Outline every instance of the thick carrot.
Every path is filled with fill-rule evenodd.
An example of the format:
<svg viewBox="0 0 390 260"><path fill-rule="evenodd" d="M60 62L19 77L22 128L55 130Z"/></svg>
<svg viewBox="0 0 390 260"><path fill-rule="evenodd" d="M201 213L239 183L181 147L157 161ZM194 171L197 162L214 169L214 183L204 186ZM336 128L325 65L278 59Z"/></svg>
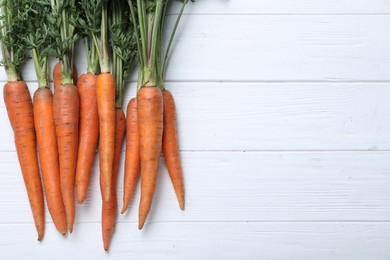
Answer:
<svg viewBox="0 0 390 260"><path fill-rule="evenodd" d="M90 176L99 135L99 118L97 109L96 86L97 76L93 74L84 74L78 80L77 84L80 100L80 116L79 139L78 155L76 173L76 183L78 202L81 203L85 200L90 180Z"/></svg>
<svg viewBox="0 0 390 260"><path fill-rule="evenodd" d="M49 211L53 221L57 229L61 234L65 235L67 230L67 226L65 210L61 191L60 180L60 174L58 156L58 149L56 133L53 115L53 94L49 88L39 88L34 95L34 120L37 138L38 148L40 156L39 156L46 199Z"/></svg>
<svg viewBox="0 0 390 260"><path fill-rule="evenodd" d="M9 119L14 132L15 144L20 164L34 219L35 224L38 234L38 241L42 240L44 235L44 204L42 187L39 170L36 148L36 140L33 113L33 106L30 94L26 84L24 81L15 81L6 83L3 90L3 94Z"/></svg>
<svg viewBox="0 0 390 260"><path fill-rule="evenodd" d="M163 130L163 98L161 90L155 87L143 87L138 91L137 96L138 109L137 111L139 123L140 145L141 175L141 198L139 208L139 229L142 229L151 207L155 191L161 151Z"/></svg>
<svg viewBox="0 0 390 260"><path fill-rule="evenodd" d="M125 165L124 180L124 184L123 191L124 189L123 200L123 207L121 213L123 214L127 209L132 197L136 187L140 172L140 154L139 131L137 109L137 99L133 98L128 104L127 108L126 129L126 150Z"/></svg>
<svg viewBox="0 0 390 260"><path fill-rule="evenodd" d="M121 109L116 109L115 147L114 154L114 158L112 170L113 172L112 181L111 194L109 202L102 201L102 233L104 248L105 251L108 251L112 234L114 230L115 225L115 221L117 214L117 194L116 190L117 186L117 177L122 145L124 137L126 130L126 121L124 113ZM104 195L105 188L103 176L100 176L100 181L102 196Z"/></svg>
<svg viewBox="0 0 390 260"><path fill-rule="evenodd" d="M178 142L176 120L176 109L174 99L170 91L167 90L163 91L164 109L164 129L163 134L162 149L172 183L181 209L184 210L185 205L184 192L184 184Z"/></svg>
<svg viewBox="0 0 390 260"><path fill-rule="evenodd" d="M61 76L62 77L61 71L60 62L57 62L54 67L53 70L53 81L54 89L55 89L60 85L61 85L62 80ZM76 66L74 64L73 69L73 81L74 85L77 85L78 78L78 74Z"/></svg>
<svg viewBox="0 0 390 260"><path fill-rule="evenodd" d="M60 85L55 89L53 102L54 108L54 118L56 129L59 153L61 190L63 197L69 231L72 233L73 229L75 214L75 196L74 191L75 175L78 146L79 111L79 98L78 91L75 85Z"/></svg>
<svg viewBox="0 0 390 260"><path fill-rule="evenodd" d="M99 118L100 129L99 152L100 173L102 176L104 189L103 198L107 203L110 198L112 183L112 167L114 158L115 138L115 80L111 73L102 73L97 78L97 99Z"/></svg>

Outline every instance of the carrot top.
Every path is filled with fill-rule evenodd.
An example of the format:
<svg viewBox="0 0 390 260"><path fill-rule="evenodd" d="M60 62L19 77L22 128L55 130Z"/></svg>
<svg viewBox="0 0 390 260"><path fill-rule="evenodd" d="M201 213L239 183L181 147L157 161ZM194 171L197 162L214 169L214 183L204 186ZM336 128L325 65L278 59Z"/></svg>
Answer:
<svg viewBox="0 0 390 260"><path fill-rule="evenodd" d="M30 1L30 4L26 4L23 9L26 16L29 17L28 30L28 35L23 39L26 41L28 49L32 50L34 64L37 77L38 83L39 88L49 87L49 56L54 56L53 49L56 43L55 39L51 33L50 35L50 30L54 28L49 28L50 24L48 18L51 13L51 7L43 2L35 1Z"/></svg>
<svg viewBox="0 0 390 260"><path fill-rule="evenodd" d="M136 54L135 32L131 22L128 8L126 8L127 3L126 0L112 0L111 5L111 16L109 30L110 28L110 41L113 51L113 74L115 78L116 86L116 108L120 108L122 107L125 82L129 75L130 69Z"/></svg>
<svg viewBox="0 0 390 260"><path fill-rule="evenodd" d="M74 84L73 79L74 57L74 43L77 41L78 37L75 30L75 22L77 19L77 15L75 3L75 0L40 0L38 1L44 5L51 6L51 12L47 18L49 22L50 33L55 37L56 43L52 49L52 53L60 60L62 84Z"/></svg>
<svg viewBox="0 0 390 260"><path fill-rule="evenodd" d="M108 0L80 0L80 3L83 14L84 19L79 19L81 27L88 31L91 35L97 51L100 65L101 73L110 73L110 60L108 48Z"/></svg>
<svg viewBox="0 0 390 260"><path fill-rule="evenodd" d="M27 36L28 16L23 13L22 8L26 4L26 0L0 0L1 15L0 18L0 33L1 49L3 58L1 63L5 68L9 82L22 80L21 70L25 62L28 58L27 52L27 42L22 39Z"/></svg>
<svg viewBox="0 0 390 260"><path fill-rule="evenodd" d="M136 39L138 51L139 67L139 77L138 88L145 87L157 87L162 89L164 84L166 68L169 54L175 33L188 0L182 0L183 4L181 9L177 17L176 22L170 37L167 49L166 48L164 58L162 57L162 46L164 30L165 18L167 14L167 7L170 0L129 0L128 2L134 27L137 28L136 33Z"/></svg>

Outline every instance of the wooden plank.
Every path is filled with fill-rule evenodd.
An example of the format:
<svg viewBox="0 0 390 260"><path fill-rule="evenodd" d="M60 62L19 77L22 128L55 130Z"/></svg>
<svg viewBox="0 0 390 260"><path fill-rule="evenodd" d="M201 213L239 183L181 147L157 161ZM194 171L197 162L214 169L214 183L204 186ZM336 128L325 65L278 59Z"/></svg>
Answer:
<svg viewBox="0 0 390 260"><path fill-rule="evenodd" d="M183 17L183 25L178 32L171 58L167 76L167 81L386 81L390 80L390 62L390 38L382 35L389 35L390 16L384 15L377 16L369 15L337 16L328 15L310 16L289 16L273 15L265 16L229 15L192 15ZM86 61L83 51L79 48L76 58L80 74L85 73ZM25 80L36 80L31 60L24 71ZM6 79L4 69L0 69L0 79ZM173 20L172 16L169 20L172 26Z"/></svg>
<svg viewBox="0 0 390 260"><path fill-rule="evenodd" d="M112 240L111 250L108 254L103 251L101 239L101 228L99 223L90 223L86 224L76 224L75 231L67 240L55 231L53 225L47 225L46 237L42 243L36 243L34 225L18 225L12 224L0 225L0 246L2 250L2 259L108 259L138 259L142 260L155 259L197 259L274 259L281 260L294 259L331 260L352 259L357 260L380 259L388 259L390 255L390 223L384 223L153 223L141 232L137 230L136 224L118 224Z"/></svg>
<svg viewBox="0 0 390 260"><path fill-rule="evenodd" d="M368 221L390 221L390 163L390 152L341 152L295 152L291 153L275 152L264 153L252 152L248 153L238 152L213 153L209 152L197 153L187 152L182 154L186 188L186 210L180 213L165 165L162 165L153 208L148 221L154 222L229 221ZM22 178L19 171L15 153L0 153L0 204L3 208L0 212L0 223L31 223L32 219ZM101 201L98 180L97 162L95 163L91 187L86 203L77 207L76 222L100 222ZM119 216L118 222L137 222L139 194L138 190L128 214ZM123 161L120 171L118 192L120 208L122 206L123 178ZM51 222L49 214L46 221Z"/></svg>
<svg viewBox="0 0 390 260"><path fill-rule="evenodd" d="M390 93L390 83L362 83L356 84L342 83L338 84L284 83L169 83L166 87L171 90L175 96L178 110L179 136L182 150L186 151L199 150L301 150L355 150L377 150L390 149L390 104L388 100ZM0 129L0 151L14 151L13 135L7 116L1 92L0 95ZM134 85L131 85L131 91L125 96L125 103L135 95ZM29 85L32 93L36 87L35 83Z"/></svg>
<svg viewBox="0 0 390 260"><path fill-rule="evenodd" d="M262 0L247 0L243 1L227 0L215 0L211 1L203 0L199 0L194 3L189 3L186 9L186 13L193 14L357 14L361 13L374 14L388 14L390 11L390 2L386 0L330 0L326 1L318 0L293 0L295 1L277 0L270 1ZM176 3L172 8L172 13L174 13L178 10L180 3Z"/></svg>

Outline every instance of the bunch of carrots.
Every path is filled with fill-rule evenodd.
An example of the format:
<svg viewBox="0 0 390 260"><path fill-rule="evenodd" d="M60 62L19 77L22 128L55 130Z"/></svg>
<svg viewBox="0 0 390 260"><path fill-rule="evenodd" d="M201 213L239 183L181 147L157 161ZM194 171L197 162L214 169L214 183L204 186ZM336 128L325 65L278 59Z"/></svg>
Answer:
<svg viewBox="0 0 390 260"><path fill-rule="evenodd" d="M102 234L104 249L108 250L117 215L117 180L122 144L126 140L123 204L121 212L125 213L130 203L140 175L141 183L141 197L139 205L139 229L143 228L152 204L155 192L161 152L165 159L180 207L184 211L184 184L178 144L175 103L171 92L165 89L165 77L171 46L187 0L184 0L169 38L165 39L165 20L170 0L0 0L1 13L0 20L0 38L3 64L9 81L4 85L4 98L14 136L17 153L38 234L38 240L42 240L44 233L44 194L53 223L61 234L72 233L75 220L75 200L83 204L87 195L96 148L98 148L102 205ZM22 69L30 54L33 59L38 85L32 100L28 87L22 78ZM137 96L128 102L125 115L123 109L123 98L130 72L135 66L138 60L138 77ZM83 39L88 66L87 71L79 78L74 61L75 44L79 39ZM50 88L49 76L51 56L59 60L53 70L54 94ZM167 48L163 51L163 42L167 40Z"/></svg>

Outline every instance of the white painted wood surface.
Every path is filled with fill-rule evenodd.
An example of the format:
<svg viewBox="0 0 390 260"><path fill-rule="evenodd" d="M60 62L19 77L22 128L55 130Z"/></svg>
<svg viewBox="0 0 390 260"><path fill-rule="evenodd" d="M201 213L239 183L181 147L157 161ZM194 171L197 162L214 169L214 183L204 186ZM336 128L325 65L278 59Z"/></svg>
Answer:
<svg viewBox="0 0 390 260"><path fill-rule="evenodd" d="M139 190L128 214L119 216L110 253L104 254L100 237L100 199L96 162L90 192L85 204L77 207L75 233L64 239L56 232L48 214L45 240L38 244L14 146L12 132L8 123L2 93L0 97L0 259L278 259L390 260L390 0L384 0L199 0L189 5L183 20L184 30L179 31L169 69L167 87L175 94L178 110L179 131L187 192L187 210L180 213L165 166L162 162L155 202L145 230L139 232L136 227ZM33 93L37 86L31 61L23 73ZM85 70L84 54L79 49L77 63L80 74ZM130 82L126 100L134 96L134 82ZM0 68L0 83L6 80L4 71ZM122 195L122 180L117 191Z"/></svg>

